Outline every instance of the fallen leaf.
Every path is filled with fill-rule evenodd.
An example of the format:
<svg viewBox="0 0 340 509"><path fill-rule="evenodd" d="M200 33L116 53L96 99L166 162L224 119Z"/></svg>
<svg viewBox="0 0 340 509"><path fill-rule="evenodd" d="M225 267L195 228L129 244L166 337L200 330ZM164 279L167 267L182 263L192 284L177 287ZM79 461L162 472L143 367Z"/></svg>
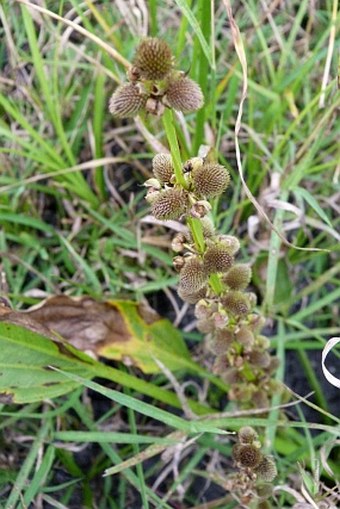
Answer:
<svg viewBox="0 0 340 509"><path fill-rule="evenodd" d="M0 320L16 324L56 340L59 336L80 350L93 355L122 361L129 365L133 365L139 368L146 374L161 371L154 359L158 359L172 371L184 367L185 361L190 361L190 356L180 333L168 320L162 318L153 310L149 306L126 300L99 302L89 297L73 298L66 296L55 296L24 312L15 312L7 309L2 315L0 311Z"/></svg>

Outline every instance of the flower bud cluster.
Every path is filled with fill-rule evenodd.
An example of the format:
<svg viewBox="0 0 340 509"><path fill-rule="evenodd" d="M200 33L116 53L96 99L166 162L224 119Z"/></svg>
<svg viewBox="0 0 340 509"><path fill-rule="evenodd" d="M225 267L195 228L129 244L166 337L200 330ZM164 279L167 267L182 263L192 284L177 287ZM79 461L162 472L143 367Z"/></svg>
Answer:
<svg viewBox="0 0 340 509"><path fill-rule="evenodd" d="M182 169L186 184L185 189L177 183L172 159L170 154L160 153L153 158L152 167L154 177L146 181L144 185L148 188L146 199L151 205L153 214L156 219L162 220L179 219L183 214L202 219L203 234L208 238L214 236L214 229L212 223L206 216L211 207L206 198L221 194L229 184L230 177L227 169L216 163L206 163L200 158L194 158L184 163ZM205 269L208 274L214 271L214 263L223 266L231 266L232 255L224 253L226 246L232 254L233 247L228 245L228 237L225 241L221 241L219 245L211 243L211 252L207 252L207 258L205 262ZM214 185L210 184L216 175L216 168L219 176ZM197 169L199 169L199 193L197 189ZM176 245L174 250L180 253L181 245ZM174 238L174 243L178 243ZM210 262L210 270L208 268Z"/></svg>
<svg viewBox="0 0 340 509"><path fill-rule="evenodd" d="M137 48L133 63L127 74L128 82L118 87L111 97L109 104L109 109L112 114L121 118L137 116L143 110L155 115L162 115L165 106L184 112L196 111L202 107L204 101L202 92L198 84L186 76L185 72L174 70L174 59L171 49L165 41L157 38L147 37L142 40Z"/></svg>
<svg viewBox="0 0 340 509"><path fill-rule="evenodd" d="M210 208L209 198L214 198L223 192L228 186L230 179L228 171L222 165L201 157L191 158L183 164L182 170L185 186L177 182L171 156L167 154L157 154L154 158L152 164L154 176L145 183L148 190L146 198L151 205L153 215L158 220L179 219L187 220L190 224L190 217L199 222L205 245L197 245L194 231L176 234L171 244L175 252L174 266L179 275L178 295L185 301L195 305L195 313L198 329L207 335L207 344L216 357L212 370L231 386L228 396L244 408L263 408L268 406L271 395L278 390L278 386L272 376L277 367L277 359L271 356L268 351L270 344L268 339L260 333L265 320L253 311L256 304L256 294L246 291L252 276L251 268L248 264L236 262L236 257L240 247L239 239L231 235L218 235L208 215ZM211 282L217 278L219 282L219 290Z"/></svg>
<svg viewBox="0 0 340 509"><path fill-rule="evenodd" d="M274 459L270 456L264 455L261 451L261 445L258 435L254 429L248 425L240 429L238 433L238 442L234 445L232 453L238 472L228 476L226 484L229 490L245 503L248 501L256 499L259 503L258 507L262 507L262 505L272 494L273 485L271 484L277 475L277 471Z"/></svg>

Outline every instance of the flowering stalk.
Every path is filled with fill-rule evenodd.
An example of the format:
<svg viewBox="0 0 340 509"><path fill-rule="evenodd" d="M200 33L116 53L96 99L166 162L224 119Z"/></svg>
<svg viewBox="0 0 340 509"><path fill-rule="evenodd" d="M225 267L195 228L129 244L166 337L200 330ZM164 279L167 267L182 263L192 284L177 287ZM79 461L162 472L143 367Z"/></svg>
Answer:
<svg viewBox="0 0 340 509"><path fill-rule="evenodd" d="M161 115L171 154L156 154L152 162L154 176L145 183L147 190L146 200L150 203L153 216L159 220L181 220L187 225L187 232L178 234L173 238L172 247L176 254L173 261L179 276L178 294L185 301L194 305L198 329L207 335L207 344L216 357L213 368L214 372L230 385L229 398L245 408L269 406L269 397L280 388L272 377L277 365L277 359L269 354L269 340L261 333L265 320L255 312L256 298L254 293L246 291L251 279L250 265L234 261L241 245L235 236L218 234L210 218L211 200L221 195L229 187L230 179L228 170L217 162L212 151L202 146L198 155L182 163L172 108L185 112L198 110L203 104L203 97L198 85L182 72L174 69L174 61L170 48L165 42L155 38L146 38L138 46L133 64L128 73L129 83L117 88L110 101L110 112L120 117L137 115L142 110L155 115Z"/></svg>

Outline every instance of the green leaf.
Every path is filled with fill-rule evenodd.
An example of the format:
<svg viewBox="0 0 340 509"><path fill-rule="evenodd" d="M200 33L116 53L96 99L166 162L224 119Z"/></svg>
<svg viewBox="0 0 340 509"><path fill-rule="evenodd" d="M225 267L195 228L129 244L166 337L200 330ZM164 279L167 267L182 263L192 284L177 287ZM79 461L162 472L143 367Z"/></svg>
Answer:
<svg viewBox="0 0 340 509"><path fill-rule="evenodd" d="M106 344L98 350L99 354L104 357L117 360L123 360L128 358L145 373L150 373L159 372L160 370L155 358L167 366L172 371L184 367L183 361L186 361L185 367L191 358L181 334L168 320L164 319L153 320L152 323L147 323L145 317L141 316L138 303L122 300L108 303L118 310L121 318L123 319L125 332L122 341L116 341Z"/></svg>
<svg viewBox="0 0 340 509"><path fill-rule="evenodd" d="M76 388L79 384L73 381L65 379L65 377L49 368L51 365L68 372L79 374L86 378L91 378L95 375L90 368L94 361L89 357L66 343L54 341L24 327L5 322L0 322L0 400L7 403L22 403L38 401L49 398L53 398L64 394Z"/></svg>
<svg viewBox="0 0 340 509"><path fill-rule="evenodd" d="M333 230L333 226L326 214L321 207L318 202L310 192L305 189L298 187L294 190L295 195L296 194L305 200L310 206L329 227Z"/></svg>
<svg viewBox="0 0 340 509"><path fill-rule="evenodd" d="M194 15L192 11L185 0L175 0L178 6L181 10L186 18L194 31L201 45L203 51L208 61L211 68L215 71L215 64L212 53L206 40L203 34L202 30L198 21Z"/></svg>

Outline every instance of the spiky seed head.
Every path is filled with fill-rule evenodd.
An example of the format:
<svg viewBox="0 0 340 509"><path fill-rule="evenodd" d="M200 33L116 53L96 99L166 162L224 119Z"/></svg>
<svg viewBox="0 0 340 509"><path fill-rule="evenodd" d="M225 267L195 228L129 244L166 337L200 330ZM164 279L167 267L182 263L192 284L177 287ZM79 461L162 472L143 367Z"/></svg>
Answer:
<svg viewBox="0 0 340 509"><path fill-rule="evenodd" d="M172 188L161 192L154 202L152 204L152 213L156 219L163 220L177 219L186 211L187 205L187 194L183 190L179 189Z"/></svg>
<svg viewBox="0 0 340 509"><path fill-rule="evenodd" d="M207 289L206 285L196 292L190 293L188 293L184 292L183 289L179 288L178 290L178 294L181 299L190 304L195 304L200 300L206 296Z"/></svg>
<svg viewBox="0 0 340 509"><path fill-rule="evenodd" d="M180 273L179 290L187 294L198 292L205 285L207 281L207 275L203 264L201 260L196 256L192 256L185 260L185 264Z"/></svg>
<svg viewBox="0 0 340 509"><path fill-rule="evenodd" d="M273 485L269 483L261 483L256 485L256 492L257 498L259 498L260 502L257 506L257 509L272 509L271 503L267 503L267 499L272 496L273 492Z"/></svg>
<svg viewBox="0 0 340 509"><path fill-rule="evenodd" d="M228 186L230 181L230 176L228 170L222 165L215 163L207 163L202 166L195 168L192 172L192 177L194 192L201 196L208 198L213 198L223 193Z"/></svg>
<svg viewBox="0 0 340 509"><path fill-rule="evenodd" d="M156 154L152 161L153 173L158 181L162 183L169 183L174 172L171 155L170 154L160 153L161 154Z"/></svg>
<svg viewBox="0 0 340 509"><path fill-rule="evenodd" d="M228 394L228 398L232 401L237 401L242 402L242 404L250 402L252 403L252 400L254 389L253 385L248 383L241 382L239 383L233 383L231 388L230 389Z"/></svg>
<svg viewBox="0 0 340 509"><path fill-rule="evenodd" d="M272 373L274 373L278 368L280 364L278 357L271 357L270 364L268 367L267 372Z"/></svg>
<svg viewBox="0 0 340 509"><path fill-rule="evenodd" d="M247 287L250 282L251 278L251 269L249 265L245 264L235 264L227 273L223 278L223 282L228 285L228 287L234 290L243 290Z"/></svg>
<svg viewBox="0 0 340 509"><path fill-rule="evenodd" d="M239 442L244 445L247 444L251 444L256 440L258 439L258 435L256 431L250 426L245 426L239 429L238 436Z"/></svg>
<svg viewBox="0 0 340 509"><path fill-rule="evenodd" d="M253 334L251 330L247 327L243 326L236 332L235 337L236 341L240 344L247 349L251 348L254 344L255 339Z"/></svg>
<svg viewBox="0 0 340 509"><path fill-rule="evenodd" d="M195 111L199 109L203 106L204 100L203 94L199 86L196 82L185 76L183 76L178 78L170 79L166 93L166 98L169 105L172 108L179 111L186 112Z"/></svg>
<svg viewBox="0 0 340 509"><path fill-rule="evenodd" d="M274 479L277 475L277 469L274 460L269 456L264 456L256 468L256 472L259 477L263 480L267 482L270 482L274 480Z"/></svg>
<svg viewBox="0 0 340 509"><path fill-rule="evenodd" d="M261 331L264 326L266 321L264 317L256 314L250 314L248 318L248 325L251 330L255 333L257 333Z"/></svg>
<svg viewBox="0 0 340 509"><path fill-rule="evenodd" d="M226 352L233 340L233 335L230 331L221 329L215 332L211 337L209 343L209 347L212 352L216 355L220 355Z"/></svg>
<svg viewBox="0 0 340 509"><path fill-rule="evenodd" d="M269 407L269 400L267 395L265 391L263 390L259 390L255 392L254 392L252 396L252 402L254 406L254 407L261 408L265 408Z"/></svg>
<svg viewBox="0 0 340 509"><path fill-rule="evenodd" d="M132 83L128 83L118 87L111 97L109 103L109 110L111 114L120 118L126 118L135 116L145 107L147 96L141 92L138 86Z"/></svg>
<svg viewBox="0 0 340 509"><path fill-rule="evenodd" d="M213 365L212 370L214 374L222 375L223 374L227 371L229 367L229 363L225 354L220 354L222 355L217 356L215 360Z"/></svg>
<svg viewBox="0 0 340 509"><path fill-rule="evenodd" d="M195 307L195 317L198 319L204 319L212 317L213 313L216 311L217 307L216 303L212 302L208 299L200 299L202 300L198 301Z"/></svg>
<svg viewBox="0 0 340 509"><path fill-rule="evenodd" d="M225 246L228 251L230 255L234 255L238 252L240 248L240 244L239 240L235 237L231 235L220 235L218 238Z"/></svg>
<svg viewBox="0 0 340 509"><path fill-rule="evenodd" d="M242 292L234 291L230 291L222 297L221 301L226 310L236 316L240 316L245 315L249 312L250 308L248 301L246 297Z"/></svg>
<svg viewBox="0 0 340 509"><path fill-rule="evenodd" d="M257 335L256 338L256 346L261 349L264 350L266 350L270 348L270 342L269 338L263 335Z"/></svg>
<svg viewBox="0 0 340 509"><path fill-rule="evenodd" d="M215 328L214 322L212 318L202 318L204 319L199 319L196 324L197 329L201 332L205 334L213 332Z"/></svg>
<svg viewBox="0 0 340 509"><path fill-rule="evenodd" d="M147 80L163 80L171 70L173 65L173 58L171 49L165 41L157 38L148 37L141 41L137 48L134 60L134 65L138 70L141 77Z"/></svg>
<svg viewBox="0 0 340 509"><path fill-rule="evenodd" d="M269 353L265 351L259 350L255 350L254 348L249 354L249 361L252 366L259 368L266 368L270 366L271 358Z"/></svg>
<svg viewBox="0 0 340 509"><path fill-rule="evenodd" d="M230 269L232 265L234 260L232 256L231 256L223 243L216 243L209 246L204 254L204 264L207 272L210 274L218 272L225 272Z"/></svg>
<svg viewBox="0 0 340 509"><path fill-rule="evenodd" d="M215 234L215 228L213 223L211 219L207 216L203 217L202 217L200 221L202 226L203 232L204 239L213 237Z"/></svg>
<svg viewBox="0 0 340 509"><path fill-rule="evenodd" d="M263 457L262 453L257 447L251 444L236 444L233 449L233 457L242 467L254 469L259 465Z"/></svg>
<svg viewBox="0 0 340 509"><path fill-rule="evenodd" d="M221 377L225 383L232 385L240 381L240 374L237 368L233 367L228 367L221 375Z"/></svg>

